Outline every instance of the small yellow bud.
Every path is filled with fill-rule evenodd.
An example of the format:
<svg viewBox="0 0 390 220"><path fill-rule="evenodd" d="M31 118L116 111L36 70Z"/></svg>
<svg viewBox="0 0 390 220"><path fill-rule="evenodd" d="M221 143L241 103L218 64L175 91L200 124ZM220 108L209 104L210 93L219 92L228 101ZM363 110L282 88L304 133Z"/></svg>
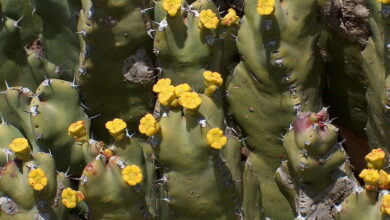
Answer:
<svg viewBox="0 0 390 220"><path fill-rule="evenodd" d="M126 122L121 119L117 118L114 119L114 120L106 122L105 126L106 128L109 132L112 137L117 141L122 141L125 136L125 130L127 127L127 126Z"/></svg>
<svg viewBox="0 0 390 220"><path fill-rule="evenodd" d="M141 118L139 126L139 131L143 134L147 135L148 136L152 136L156 134L160 130L160 126L152 114L147 114L142 118Z"/></svg>
<svg viewBox="0 0 390 220"><path fill-rule="evenodd" d="M211 86L206 87L204 91L204 94L208 96L210 96L214 94L218 87L214 85L209 85Z"/></svg>
<svg viewBox="0 0 390 220"><path fill-rule="evenodd" d="M68 135L73 137L75 140L80 142L82 141L86 141L88 140L87 133L85 126L85 122L81 120L76 122L75 122L71 124L68 128Z"/></svg>
<svg viewBox="0 0 390 220"><path fill-rule="evenodd" d="M84 194L82 192L78 191L76 191L68 187L69 188L64 189L61 194L62 202L67 208L75 208L77 203L83 201L85 198Z"/></svg>
<svg viewBox="0 0 390 220"><path fill-rule="evenodd" d="M171 79L167 78L163 78L159 80L158 81L153 87L153 92L158 93L162 92L167 87L171 85Z"/></svg>
<svg viewBox="0 0 390 220"><path fill-rule="evenodd" d="M380 148L376 149L373 149L370 153L365 156L365 160L366 160L368 168L373 169L382 169L387 161L386 155L384 151Z"/></svg>
<svg viewBox="0 0 390 220"><path fill-rule="evenodd" d="M195 92L186 92L180 96L179 100L179 104L186 109L191 110L197 110L198 108L201 104L202 100L200 96Z"/></svg>
<svg viewBox="0 0 390 220"><path fill-rule="evenodd" d="M107 158L111 158L109 157L113 156L114 152L110 149L107 148L102 151L102 152L105 156Z"/></svg>
<svg viewBox="0 0 390 220"><path fill-rule="evenodd" d="M269 15L273 13L274 11L275 4L275 0L258 0L257 7L257 12L261 15Z"/></svg>
<svg viewBox="0 0 390 220"><path fill-rule="evenodd" d="M363 169L359 175L359 177L363 179L365 183L365 188L368 190L375 190L379 180L379 174L378 170L372 169Z"/></svg>
<svg viewBox="0 0 390 220"><path fill-rule="evenodd" d="M216 149L220 149L225 146L227 142L227 138L224 135L222 130L218 128L211 128L207 133L207 141L209 146Z"/></svg>
<svg viewBox="0 0 390 220"><path fill-rule="evenodd" d="M216 15L211 9L206 9L208 10L203 10L201 11L199 16L200 18L198 25L200 28L204 27L208 29L216 29L218 25L219 21L218 17Z"/></svg>
<svg viewBox="0 0 390 220"><path fill-rule="evenodd" d="M182 2L181 0L164 0L163 3L163 9L172 17L176 15L181 6Z"/></svg>
<svg viewBox="0 0 390 220"><path fill-rule="evenodd" d="M28 181L30 186L32 186L34 190L39 191L41 191L47 185L48 181L47 176L46 178L45 172L40 168L36 168L38 169L32 169L29 174L28 177Z"/></svg>
<svg viewBox="0 0 390 220"><path fill-rule="evenodd" d="M141 169L136 165L128 165L130 166L126 166L122 171L122 177L125 182L129 185L132 186L136 185L142 181L143 179L143 175Z"/></svg>
<svg viewBox="0 0 390 220"><path fill-rule="evenodd" d="M225 16L226 17L223 17L221 21L222 25L229 26L234 25L232 24L237 24L239 23L239 19L241 19L237 15L235 10L231 8L230 9L229 7L228 12Z"/></svg>
<svg viewBox="0 0 390 220"><path fill-rule="evenodd" d="M15 138L9 145L9 149L16 153L15 154L15 155L17 159L24 160L28 158L30 153L30 147L28 143L27 139L23 138Z"/></svg>
<svg viewBox="0 0 390 220"><path fill-rule="evenodd" d="M223 80L221 76L218 72L205 71L203 74L204 78L204 82L206 86L214 85L217 86L221 86L223 84Z"/></svg>

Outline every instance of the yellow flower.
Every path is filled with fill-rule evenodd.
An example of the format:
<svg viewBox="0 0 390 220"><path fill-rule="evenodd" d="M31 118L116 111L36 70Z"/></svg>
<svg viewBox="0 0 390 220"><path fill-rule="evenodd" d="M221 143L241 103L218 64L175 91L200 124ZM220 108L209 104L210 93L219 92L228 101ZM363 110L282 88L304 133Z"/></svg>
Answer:
<svg viewBox="0 0 390 220"><path fill-rule="evenodd" d="M191 92L192 90L190 86L186 83L182 84L181 84L177 86L176 86L174 91L176 96L179 97L186 92Z"/></svg>
<svg viewBox="0 0 390 220"><path fill-rule="evenodd" d="M114 119L114 120L106 122L105 126L108 130L110 134L116 141L120 141L124 138L125 134L125 130L127 127L127 126L126 122L121 119L117 118Z"/></svg>
<svg viewBox="0 0 390 220"><path fill-rule="evenodd" d="M74 208L76 207L76 203L79 202L83 201L85 197L83 193L79 191L76 191L68 187L69 188L64 189L61 194L62 202L67 208Z"/></svg>
<svg viewBox="0 0 390 220"><path fill-rule="evenodd" d="M45 172L40 168L36 168L38 169L32 169L29 174L28 177L29 186L30 185L32 186L34 190L39 191L40 191L47 185L48 181L47 176L46 178Z"/></svg>
<svg viewBox="0 0 390 220"><path fill-rule="evenodd" d="M142 181L143 177L143 175L140 168L136 165L128 165L130 166L126 166L122 171L122 177L125 182L129 185L132 186L136 185Z"/></svg>
<svg viewBox="0 0 390 220"><path fill-rule="evenodd" d="M390 215L390 194L387 194L383 196L381 207L380 209L382 213L389 215Z"/></svg>
<svg viewBox="0 0 390 220"><path fill-rule="evenodd" d="M180 0L164 0L163 3L163 7L166 12L171 16L175 16L180 8L181 6L182 1Z"/></svg>
<svg viewBox="0 0 390 220"><path fill-rule="evenodd" d="M161 105L163 105L167 106L171 105L173 101L174 101L176 97L175 92L175 87L171 85L169 85L164 88L163 89L158 95L158 99Z"/></svg>
<svg viewBox="0 0 390 220"><path fill-rule="evenodd" d="M359 175L359 177L363 179L365 183L365 188L368 190L373 190L375 189L380 177L379 174L378 170L372 169L363 169Z"/></svg>
<svg viewBox="0 0 390 220"><path fill-rule="evenodd" d="M275 4L275 0L258 0L257 7L257 12L261 15L269 15L273 13L274 11Z"/></svg>
<svg viewBox="0 0 390 220"><path fill-rule="evenodd" d="M210 129L207 133L207 141L209 145L213 148L218 149L220 149L225 146L227 142L227 138L224 135L222 130L218 128L212 128L214 129Z"/></svg>
<svg viewBox="0 0 390 220"><path fill-rule="evenodd" d="M373 149L370 153L365 156L365 159L367 163L368 168L373 169L382 169L387 161L385 152L380 148L376 149Z"/></svg>
<svg viewBox="0 0 390 220"><path fill-rule="evenodd" d="M198 25L200 28L204 27L208 29L216 29L217 26L219 22L219 20L215 13L210 9L206 9L208 10L202 10L200 13L200 20L198 24Z"/></svg>
<svg viewBox="0 0 390 220"><path fill-rule="evenodd" d="M204 78L204 82L206 86L214 85L217 86L221 86L223 84L223 80L221 76L218 72L205 71L203 74Z"/></svg>
<svg viewBox="0 0 390 220"><path fill-rule="evenodd" d="M386 171L382 170L379 171L379 176L380 176L378 181L378 185L381 190L386 190L390 189L390 176Z"/></svg>
<svg viewBox="0 0 390 220"><path fill-rule="evenodd" d="M206 87L204 91L204 95L205 94L208 96L210 96L214 94L218 87L214 85L209 85L211 86Z"/></svg>
<svg viewBox="0 0 390 220"><path fill-rule="evenodd" d="M179 100L179 104L186 109L191 110L196 110L200 105L202 101L202 100L199 95L195 92L186 92L180 96Z"/></svg>
<svg viewBox="0 0 390 220"><path fill-rule="evenodd" d="M12 140L12 141L9 145L9 149L10 149L14 152L17 159L24 160L28 158L29 156L30 151L30 147L26 138L16 138Z"/></svg>
<svg viewBox="0 0 390 220"><path fill-rule="evenodd" d="M169 86L171 85L171 80L168 78L163 78L159 80L158 81L153 87L153 92L158 93L162 92L164 90Z"/></svg>
<svg viewBox="0 0 390 220"><path fill-rule="evenodd" d="M237 15L235 10L231 8L230 9L229 7L228 12L225 16L224 18L223 16L221 23L226 26L230 26L234 24L238 24L239 23L239 19L241 19Z"/></svg>
<svg viewBox="0 0 390 220"><path fill-rule="evenodd" d="M81 120L76 122L75 122L71 124L68 128L68 135L73 137L76 141L86 141L88 140L87 133L85 126L85 122Z"/></svg>
<svg viewBox="0 0 390 220"><path fill-rule="evenodd" d="M147 114L142 118L141 118L139 126L139 131L143 134L147 135L148 136L152 136L157 133L160 129L160 125L159 124L153 116L152 114Z"/></svg>

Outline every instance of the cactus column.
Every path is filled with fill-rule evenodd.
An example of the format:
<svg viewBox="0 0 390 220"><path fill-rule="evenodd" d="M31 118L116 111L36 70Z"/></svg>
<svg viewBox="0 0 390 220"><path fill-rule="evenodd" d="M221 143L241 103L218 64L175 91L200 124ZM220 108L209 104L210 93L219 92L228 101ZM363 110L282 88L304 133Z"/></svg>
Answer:
<svg viewBox="0 0 390 220"><path fill-rule="evenodd" d="M321 106L321 64L319 60L317 44L320 25L316 19L317 3L313 0L281 1L264 1L246 0L245 5L245 15L239 31L237 43L242 60L238 65L228 85L228 100L231 112L244 132L248 136L246 140L250 149L247 167L257 179L252 181L256 181L261 185L263 209L266 216L275 219L292 219L292 213L287 202L277 188L273 178L274 173L284 157L284 151L280 140L280 136L294 118L297 111L304 110L318 111Z"/></svg>
<svg viewBox="0 0 390 220"><path fill-rule="evenodd" d="M381 2L376 0L370 0L369 3L371 14L370 13L369 24L373 34L369 39L366 48L363 52L364 61L363 65L367 73L368 83L368 87L366 96L368 104L368 115L367 132L369 143L372 148L382 147L389 153L390 147L390 139L388 138L390 134L390 60L389 56L390 46L390 32L388 25L390 22L390 4Z"/></svg>

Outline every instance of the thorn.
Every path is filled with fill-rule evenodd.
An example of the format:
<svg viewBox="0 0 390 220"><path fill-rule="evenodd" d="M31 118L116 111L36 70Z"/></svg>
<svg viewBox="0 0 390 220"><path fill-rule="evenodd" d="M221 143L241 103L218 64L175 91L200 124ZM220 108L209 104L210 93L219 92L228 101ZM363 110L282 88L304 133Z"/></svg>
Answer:
<svg viewBox="0 0 390 220"><path fill-rule="evenodd" d="M142 9L140 10L141 14L144 14L148 11L152 9L154 9L154 7L149 7L151 8Z"/></svg>
<svg viewBox="0 0 390 220"><path fill-rule="evenodd" d="M131 135L129 131L126 127L126 136L131 139L136 133L135 131L133 134L132 133Z"/></svg>
<svg viewBox="0 0 390 220"><path fill-rule="evenodd" d="M4 118L1 112L0 114L1 120L1 124L6 125L7 123Z"/></svg>
<svg viewBox="0 0 390 220"><path fill-rule="evenodd" d="M168 203L169 203L172 201L168 198L164 198L160 200L167 202Z"/></svg>
<svg viewBox="0 0 390 220"><path fill-rule="evenodd" d="M88 110L90 110L90 108L89 108L84 104L81 102L80 101L80 105L84 108ZM97 116L92 116L95 117ZM99 116L99 115L98 114L98 116ZM91 118L92 120L92 117Z"/></svg>
<svg viewBox="0 0 390 220"><path fill-rule="evenodd" d="M250 137L248 136L240 139L239 140L240 142L244 141Z"/></svg>
<svg viewBox="0 0 390 220"><path fill-rule="evenodd" d="M100 116L102 115L100 114L96 114L98 115L92 116L89 118L91 120Z"/></svg>
<svg viewBox="0 0 390 220"><path fill-rule="evenodd" d="M84 36L84 38L87 34L85 30L81 30L83 31L75 32L75 34L80 34Z"/></svg>
<svg viewBox="0 0 390 220"><path fill-rule="evenodd" d="M48 152L49 150L49 155L53 157L53 155L49 147Z"/></svg>
<svg viewBox="0 0 390 220"><path fill-rule="evenodd" d="M18 19L14 24L15 29L16 28L19 28L20 30L21 26L20 28L19 23L24 17L24 15Z"/></svg>
<svg viewBox="0 0 390 220"><path fill-rule="evenodd" d="M151 34L157 30L155 29L150 29L148 30L147 31L147 35L152 39L154 39L154 36Z"/></svg>
<svg viewBox="0 0 390 220"><path fill-rule="evenodd" d="M7 90L11 88L10 87L7 81L5 80L4 79Z"/></svg>
<svg viewBox="0 0 390 220"><path fill-rule="evenodd" d="M66 176L64 177L70 177L71 175L72 174L68 174L70 170L70 166L69 166L64 175Z"/></svg>
<svg viewBox="0 0 390 220"><path fill-rule="evenodd" d="M229 35L232 36L237 42L238 38L236 35L232 34Z"/></svg>
<svg viewBox="0 0 390 220"><path fill-rule="evenodd" d="M72 83L71 82L71 87L76 88L80 85L77 85L76 78L77 77L74 77Z"/></svg>

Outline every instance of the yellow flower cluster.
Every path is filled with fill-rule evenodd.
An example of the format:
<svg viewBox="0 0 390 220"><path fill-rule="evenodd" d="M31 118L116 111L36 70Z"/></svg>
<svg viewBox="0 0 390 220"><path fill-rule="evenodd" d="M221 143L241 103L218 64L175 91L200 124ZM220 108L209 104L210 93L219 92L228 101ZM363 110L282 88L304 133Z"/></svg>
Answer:
<svg viewBox="0 0 390 220"><path fill-rule="evenodd" d="M163 9L172 17L176 15L181 6L182 2L181 0L164 0L163 3Z"/></svg>
<svg viewBox="0 0 390 220"><path fill-rule="evenodd" d="M207 133L207 141L208 145L215 149L219 149L223 148L226 144L227 143L227 139L224 135L222 130L218 128L211 128Z"/></svg>
<svg viewBox="0 0 390 220"><path fill-rule="evenodd" d="M191 88L188 84L184 83L177 86L171 85L171 80L167 78L163 78L158 81L153 87L154 92L158 93L158 99L161 105L173 107L177 107L180 105L185 108L191 110L196 110L201 103L201 99L197 93L193 92Z"/></svg>
<svg viewBox="0 0 390 220"><path fill-rule="evenodd" d="M204 83L206 87L204 91L205 94L209 96L210 96L215 93L216 89L217 91L218 86L220 86L223 84L223 80L221 76L218 72L205 71L203 74L204 79Z"/></svg>
<svg viewBox="0 0 390 220"><path fill-rule="evenodd" d="M239 19L241 19L237 15L235 10L231 8L230 9L229 7L228 12L225 16L226 17L223 17L221 21L222 25L229 26L233 26L231 25L237 24L239 23Z"/></svg>
<svg viewBox="0 0 390 220"><path fill-rule="evenodd" d="M85 197L83 193L79 191L76 191L68 187L69 188L64 189L61 194L62 202L67 208L75 208L77 203L83 201Z"/></svg>
<svg viewBox="0 0 390 220"><path fill-rule="evenodd" d="M367 154L365 158L369 169L365 169L360 172L359 177L363 179L365 183L365 188L368 190L375 190L379 188L379 189L384 190L390 189L390 176L386 171L382 170L382 169L387 162L387 158L385 153L382 149L378 148L379 149L374 149L368 154Z"/></svg>
<svg viewBox="0 0 390 220"><path fill-rule="evenodd" d="M36 168L38 169L33 169L29 172L28 177L28 181L30 186L32 186L34 190L39 191L41 191L47 185L48 181L47 176L46 178L45 172L40 168Z"/></svg>
<svg viewBox="0 0 390 220"><path fill-rule="evenodd" d="M117 118L114 119L114 120L106 122L105 126L106 128L109 132L112 137L117 141L122 141L125 136L125 130L127 127L127 126L126 122L121 119Z"/></svg>
<svg viewBox="0 0 390 220"><path fill-rule="evenodd" d="M200 17L198 25L200 28L215 29L217 28L219 21L218 17L217 16L211 9L206 9L208 10L202 10L200 13L199 17Z"/></svg>
<svg viewBox="0 0 390 220"><path fill-rule="evenodd" d="M191 91L191 87L186 83L181 84L177 86L175 86L171 85L171 79L170 79L164 78L166 79L160 79L153 87L153 92L159 93L158 94L158 100L162 106L163 105L169 106L175 108L179 106L179 100L180 96L184 94L185 92L189 92Z"/></svg>
<svg viewBox="0 0 390 220"><path fill-rule="evenodd" d="M9 149L13 151L15 154L16 158L21 160L25 160L29 157L30 151L30 147L28 143L27 139L23 138L15 138L9 145Z"/></svg>
<svg viewBox="0 0 390 220"><path fill-rule="evenodd" d="M73 123L68 127L68 135L73 137L76 141L86 141L88 140L87 133L85 126L85 122L81 120L78 121Z"/></svg>
<svg viewBox="0 0 390 220"><path fill-rule="evenodd" d="M142 181L143 179L143 175L141 169L136 165L128 165L130 166L126 166L122 171L122 177L125 182L129 185L132 186L136 185Z"/></svg>
<svg viewBox="0 0 390 220"><path fill-rule="evenodd" d="M146 114L140 121L139 127L138 127L140 132L148 136L152 136L156 134L160 130L160 126L152 114Z"/></svg>
<svg viewBox="0 0 390 220"><path fill-rule="evenodd" d="M257 5L257 12L261 15L269 15L273 13L274 12L275 4L275 0L258 0Z"/></svg>

